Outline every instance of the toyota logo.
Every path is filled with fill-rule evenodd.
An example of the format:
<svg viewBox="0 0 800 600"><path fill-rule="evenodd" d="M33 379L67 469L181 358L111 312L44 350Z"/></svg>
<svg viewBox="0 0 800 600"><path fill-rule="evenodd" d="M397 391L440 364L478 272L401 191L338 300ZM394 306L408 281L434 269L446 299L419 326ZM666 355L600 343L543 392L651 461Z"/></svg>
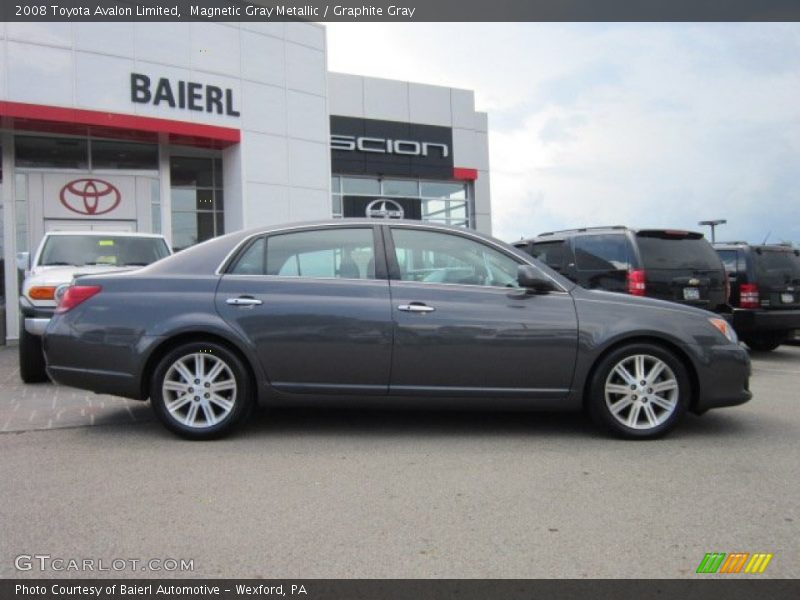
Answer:
<svg viewBox="0 0 800 600"><path fill-rule="evenodd" d="M89 178L84 178L71 181L62 187L59 196L60 202L69 210L79 214L93 216L105 214L114 210L121 203L121 194L115 186L104 180Z"/></svg>
<svg viewBox="0 0 800 600"><path fill-rule="evenodd" d="M366 216L370 218L399 219L404 218L404 211L401 205L397 201L390 199L384 199L383 198L374 200L367 205L366 210Z"/></svg>

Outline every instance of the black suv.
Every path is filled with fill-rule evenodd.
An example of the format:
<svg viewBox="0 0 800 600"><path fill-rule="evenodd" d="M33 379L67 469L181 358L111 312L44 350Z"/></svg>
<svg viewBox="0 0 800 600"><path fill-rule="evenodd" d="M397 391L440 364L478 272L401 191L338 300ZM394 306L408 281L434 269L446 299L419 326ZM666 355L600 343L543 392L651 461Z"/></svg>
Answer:
<svg viewBox="0 0 800 600"><path fill-rule="evenodd" d="M674 301L718 312L727 312L728 282L722 263L709 242L700 233L685 231L657 229L634 230L623 226L585 228L543 233L533 238L512 243L517 247L527 252L582 286Z"/></svg>
<svg viewBox="0 0 800 600"><path fill-rule="evenodd" d="M752 245L745 242L727 242L714 245L727 271L731 284L730 303L733 309L733 326L740 337L752 350L771 351L787 339L795 329L800 329L800 251L781 245Z"/></svg>

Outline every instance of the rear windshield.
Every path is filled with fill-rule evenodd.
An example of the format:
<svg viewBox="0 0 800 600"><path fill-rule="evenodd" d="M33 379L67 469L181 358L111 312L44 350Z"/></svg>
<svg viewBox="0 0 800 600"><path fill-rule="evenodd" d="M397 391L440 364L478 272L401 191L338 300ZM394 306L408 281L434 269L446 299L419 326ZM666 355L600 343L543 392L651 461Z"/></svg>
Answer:
<svg viewBox="0 0 800 600"><path fill-rule="evenodd" d="M121 267L126 266L144 266L167 256L169 252L164 240L160 238L144 238L109 235L109 236L56 235L47 237L39 262L39 266L69 266L104 265Z"/></svg>
<svg viewBox="0 0 800 600"><path fill-rule="evenodd" d="M644 269L671 269L716 270L721 269L721 260L708 241L704 238L682 237L669 237L637 236Z"/></svg>
<svg viewBox="0 0 800 600"><path fill-rule="evenodd" d="M754 253L755 260L758 267L761 271L768 275L789 274L794 278L800 277L800 258L793 251L784 249L769 249L765 248L758 252Z"/></svg>

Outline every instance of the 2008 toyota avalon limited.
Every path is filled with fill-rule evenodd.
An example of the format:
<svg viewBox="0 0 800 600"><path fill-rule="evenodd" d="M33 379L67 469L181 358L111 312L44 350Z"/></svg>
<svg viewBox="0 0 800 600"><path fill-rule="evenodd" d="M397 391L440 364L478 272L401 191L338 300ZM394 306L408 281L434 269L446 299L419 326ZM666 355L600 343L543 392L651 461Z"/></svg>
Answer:
<svg viewBox="0 0 800 600"><path fill-rule="evenodd" d="M687 410L699 413L748 401L749 358L728 323L710 312L662 301L581 288L515 248L475 232L407 221L338 220L237 232L205 242L145 268L123 273L82 276L64 295L43 339L49 374L61 384L138 399L150 398L158 418L172 431L195 440L221 436L243 420L255 402L274 405L346 403L373 406L587 409L597 422L614 433L629 438L654 438L672 429Z"/></svg>

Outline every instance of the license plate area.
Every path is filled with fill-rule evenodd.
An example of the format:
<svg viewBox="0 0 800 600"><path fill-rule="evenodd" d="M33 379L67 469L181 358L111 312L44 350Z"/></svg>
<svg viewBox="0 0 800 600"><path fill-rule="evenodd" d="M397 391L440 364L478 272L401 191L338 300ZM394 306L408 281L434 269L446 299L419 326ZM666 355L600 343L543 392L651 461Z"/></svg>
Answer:
<svg viewBox="0 0 800 600"><path fill-rule="evenodd" d="M794 294L792 293L781 293L781 302L785 304L795 303L794 302Z"/></svg>
<svg viewBox="0 0 800 600"><path fill-rule="evenodd" d="M684 287L683 290L683 296L684 300L692 301L693 300L700 300L700 292L699 288L693 287Z"/></svg>

